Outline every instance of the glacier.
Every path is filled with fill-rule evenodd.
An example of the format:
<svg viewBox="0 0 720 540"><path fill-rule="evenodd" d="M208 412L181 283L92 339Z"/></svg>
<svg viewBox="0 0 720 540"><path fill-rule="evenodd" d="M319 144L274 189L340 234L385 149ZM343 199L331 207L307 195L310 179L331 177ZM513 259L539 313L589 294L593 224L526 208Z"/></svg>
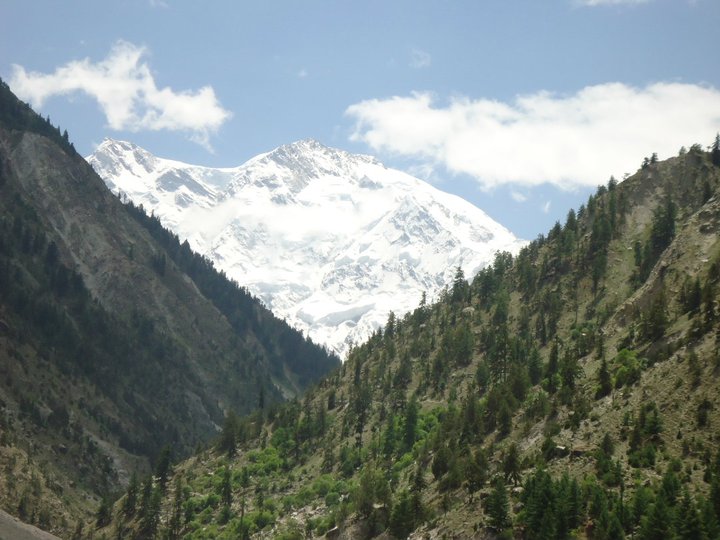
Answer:
<svg viewBox="0 0 720 540"><path fill-rule="evenodd" d="M470 277L493 260L496 251L517 252L525 243L472 204L399 170L386 167L375 158L328 147L310 138L285 145L230 168L209 168L161 158L129 142L105 139L87 160L111 190L142 206L228 275L264 302L276 315L344 358L353 344L362 342L386 322L391 310L399 317L417 307L424 292L430 300L452 281L458 266Z"/></svg>

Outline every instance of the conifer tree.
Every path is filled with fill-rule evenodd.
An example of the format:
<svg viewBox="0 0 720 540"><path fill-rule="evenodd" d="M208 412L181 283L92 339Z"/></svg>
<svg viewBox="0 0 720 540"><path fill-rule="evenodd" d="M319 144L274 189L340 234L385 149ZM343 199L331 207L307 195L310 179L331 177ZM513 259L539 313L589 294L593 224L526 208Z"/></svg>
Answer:
<svg viewBox="0 0 720 540"><path fill-rule="evenodd" d="M711 160L714 165L720 166L720 133L715 135L716 136L711 148Z"/></svg>
<svg viewBox="0 0 720 540"><path fill-rule="evenodd" d="M502 465L505 481L511 481L515 485L519 484L521 476L521 464L517 445L513 442L509 447L504 456Z"/></svg>
<svg viewBox="0 0 720 540"><path fill-rule="evenodd" d="M152 489L145 506L141 508L140 530L142 538L153 539L158 529L162 496L160 489L157 487Z"/></svg>
<svg viewBox="0 0 720 540"><path fill-rule="evenodd" d="M643 518L638 538L641 540L665 540L673 537L674 533L673 521L670 510L663 496L659 496L650 510L649 514Z"/></svg>
<svg viewBox="0 0 720 540"><path fill-rule="evenodd" d="M468 294L469 290L468 284L461 266L458 266L453 280L452 297L452 302L465 302Z"/></svg>
<svg viewBox="0 0 720 540"><path fill-rule="evenodd" d="M529 357L528 362L528 375L530 379L531 384L534 385L538 384L540 382L542 375L542 363L539 351L536 347L532 347Z"/></svg>
<svg viewBox="0 0 720 540"><path fill-rule="evenodd" d="M406 538L411 531L415 528L415 519L411 497L407 490L403 490L400 494L397 501L394 505L390 516L389 529L393 536L397 538Z"/></svg>
<svg viewBox="0 0 720 540"><path fill-rule="evenodd" d="M161 490L164 492L168 475L170 472L172 457L172 452L169 446L165 446L161 451L155 469L155 477L157 478L158 484Z"/></svg>
<svg viewBox="0 0 720 540"><path fill-rule="evenodd" d="M720 524L710 501L705 498L701 498L698 505L699 507L703 530L708 539L720 538Z"/></svg>
<svg viewBox="0 0 720 540"><path fill-rule="evenodd" d="M139 504L139 513L141 518L144 517L147 512L150 505L150 500L152 496L153 491L153 487L152 476L148 476L145 482L143 483L140 501Z"/></svg>
<svg viewBox="0 0 720 540"><path fill-rule="evenodd" d="M137 476L135 472L133 472L130 479L123 504L122 509L126 517L130 517L135 514L137 501L138 490L139 488Z"/></svg>
<svg viewBox="0 0 720 540"><path fill-rule="evenodd" d="M112 517L112 504L107 497L102 497L100 505L96 513L96 524L97 528L102 528L106 526L111 523Z"/></svg>
<svg viewBox="0 0 720 540"><path fill-rule="evenodd" d="M441 445L434 455L431 467L432 472L436 480L438 480L449 471L449 464L451 457L451 452L445 443Z"/></svg>
<svg viewBox="0 0 720 540"><path fill-rule="evenodd" d="M511 524L509 513L509 503L507 491L502 477L498 476L493 480L493 488L486 502L486 510L488 514L490 526L497 531L502 531Z"/></svg>
<svg viewBox="0 0 720 540"><path fill-rule="evenodd" d="M411 451L417 437L417 428L419 408L417 398L414 393L406 407L403 437L403 442L405 451Z"/></svg>
<svg viewBox="0 0 720 540"><path fill-rule="evenodd" d="M182 482L180 476L175 477L175 483L172 508L167 528L167 536L168 540L179 540L181 532L183 512L184 497L182 487Z"/></svg>
<svg viewBox="0 0 720 540"><path fill-rule="evenodd" d="M609 371L608 367L607 362L604 356L603 356L601 361L601 365L598 371L598 388L596 394L596 398L601 398L605 396L609 395L612 390L612 377Z"/></svg>
<svg viewBox="0 0 720 540"><path fill-rule="evenodd" d="M676 518L676 527L678 540L701 540L705 537L701 520L696 508L695 504L688 491L684 489L682 498L679 505Z"/></svg>
<svg viewBox="0 0 720 540"><path fill-rule="evenodd" d="M475 493L483 487L487 479L488 471L488 464L487 457L483 449L481 448L472 453L468 459L465 468L466 487L470 497L472 503Z"/></svg>
<svg viewBox="0 0 720 540"><path fill-rule="evenodd" d="M232 491L231 474L230 469L227 465L224 469L223 474L222 482L220 488L220 493L223 504L228 507L232 505Z"/></svg>
<svg viewBox="0 0 720 540"><path fill-rule="evenodd" d="M701 295L703 307L703 311L705 328L709 330L717 318L715 309L716 297L714 290L714 284L708 279L702 289Z"/></svg>
<svg viewBox="0 0 720 540"><path fill-rule="evenodd" d="M558 501L557 493L553 482L546 470L538 470L526 481L522 497L524 505L520 518L526 529L530 538L540 538L548 540L563 536L558 534L557 526L558 510L557 505Z"/></svg>

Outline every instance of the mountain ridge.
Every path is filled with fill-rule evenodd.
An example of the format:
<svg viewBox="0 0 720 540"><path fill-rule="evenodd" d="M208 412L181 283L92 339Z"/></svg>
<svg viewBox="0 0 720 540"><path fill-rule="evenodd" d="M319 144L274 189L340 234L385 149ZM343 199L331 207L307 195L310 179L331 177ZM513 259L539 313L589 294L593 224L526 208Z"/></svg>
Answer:
<svg viewBox="0 0 720 540"><path fill-rule="evenodd" d="M416 306L423 293L432 298L451 282L456 265L470 275L489 262L495 251L517 251L524 243L473 205L402 172L385 167L376 158L327 147L313 139L303 139L255 156L239 167L212 169L154 157L130 143L107 140L88 159L111 189L148 208L169 227L264 301L269 308L318 342L325 343L341 355L385 323L391 310L403 314ZM152 162L152 173L144 166ZM354 316L343 320L344 312ZM137 154L142 162L133 162Z"/></svg>
<svg viewBox="0 0 720 540"><path fill-rule="evenodd" d="M229 411L247 413L295 395L323 373L340 362L271 314L263 305L161 226L158 220L130 204L122 204L75 150L68 137L15 97L5 83L0 80L0 374L0 507L20 518L67 538L74 523L87 517L90 509L125 485L134 473L145 473L164 456L183 456L213 436Z"/></svg>
<svg viewBox="0 0 720 540"><path fill-rule="evenodd" d="M436 303L423 303L402 318L392 318L366 342L353 348L346 362L297 399L268 412L262 420L255 416L226 423L216 445L177 465L152 530L180 538L333 538L345 540L364 538L587 539L720 538L720 453L716 441L720 422L720 304L720 136L711 155L698 144L663 162L645 160L641 169L619 184L613 177L580 207L513 256L503 252L468 282L461 273ZM147 532L144 505L128 505L126 496L115 505L127 510L103 531ZM163 491L148 479L146 488Z"/></svg>

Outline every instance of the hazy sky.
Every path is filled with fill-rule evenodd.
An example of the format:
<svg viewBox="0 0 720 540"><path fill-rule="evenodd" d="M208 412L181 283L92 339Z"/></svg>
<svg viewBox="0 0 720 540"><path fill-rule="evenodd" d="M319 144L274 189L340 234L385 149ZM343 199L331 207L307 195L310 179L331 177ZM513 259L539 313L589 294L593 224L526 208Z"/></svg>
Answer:
<svg viewBox="0 0 720 540"><path fill-rule="evenodd" d="M89 154L105 136L133 141L160 156L203 165L232 166L287 142L312 137L327 145L375 155L387 165L404 169L476 204L520 236L532 239L585 200L595 185L636 170L644 157L656 151L662 159L693 143L709 145L720 126L720 1L716 0L367 0L359 1L99 0L3 0L0 6L0 75L20 97L67 130L80 153Z"/></svg>

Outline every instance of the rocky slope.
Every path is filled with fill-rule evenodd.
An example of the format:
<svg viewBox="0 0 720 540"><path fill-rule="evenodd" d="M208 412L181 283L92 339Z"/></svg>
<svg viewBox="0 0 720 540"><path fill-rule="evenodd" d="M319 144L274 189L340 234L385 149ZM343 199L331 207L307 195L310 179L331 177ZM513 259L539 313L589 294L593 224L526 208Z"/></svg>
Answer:
<svg viewBox="0 0 720 540"><path fill-rule="evenodd" d="M105 140L88 160L110 188L149 210L193 247L260 298L274 313L344 357L352 343L360 343L386 322L391 309L400 316L417 306L424 292L431 299L452 281L457 266L470 276L491 261L496 251L517 251L523 243L473 205L399 171L387 168L370 156L355 155L306 139L255 157L239 167L222 169L200 167L159 158L128 142Z"/></svg>

